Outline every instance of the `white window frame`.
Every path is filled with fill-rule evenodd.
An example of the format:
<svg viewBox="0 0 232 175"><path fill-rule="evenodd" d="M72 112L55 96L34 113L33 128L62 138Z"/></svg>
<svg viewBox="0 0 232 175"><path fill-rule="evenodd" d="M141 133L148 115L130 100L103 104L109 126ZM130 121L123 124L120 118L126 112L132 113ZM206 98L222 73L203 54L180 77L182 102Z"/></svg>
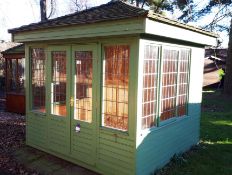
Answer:
<svg viewBox="0 0 232 175"><path fill-rule="evenodd" d="M139 78L143 81L143 71L144 73L143 67L145 50L145 46L148 45L154 45L158 47L158 56L159 56L158 60L159 67L158 65L158 69L157 82L158 80L157 89L157 103L156 107L157 107L156 113L157 111L156 118L153 120L156 120L156 124L149 128L143 129L141 130L144 130L161 127L172 122L176 121L177 119L184 118L189 115L188 114L189 93L190 76L191 60L191 47L189 47L178 45L163 43L155 42L147 40L143 40L141 43L142 47L141 52L142 50L143 57L141 54L142 58L140 64L142 63L140 74L142 74ZM166 120L160 121L161 111L162 90L163 68L163 59L164 49L168 49L170 48L173 50L177 50L178 52L178 58L177 67L178 71L177 72L176 93L175 98L176 96L176 101L175 116L170 118ZM188 50L188 56L187 77L187 86L186 107L186 114L182 116L178 116L178 108L179 86L180 66L181 49L182 50ZM142 107L143 91L143 85L139 88L140 90L140 106L141 110L140 115L140 119L141 121L139 122L141 129L142 127Z"/></svg>

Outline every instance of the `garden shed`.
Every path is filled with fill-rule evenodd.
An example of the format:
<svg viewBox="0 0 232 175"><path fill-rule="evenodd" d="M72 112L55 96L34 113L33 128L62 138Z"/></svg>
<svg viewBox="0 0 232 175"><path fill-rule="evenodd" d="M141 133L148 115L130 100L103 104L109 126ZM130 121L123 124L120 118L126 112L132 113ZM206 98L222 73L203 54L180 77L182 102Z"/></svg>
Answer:
<svg viewBox="0 0 232 175"><path fill-rule="evenodd" d="M11 112L19 113L21 114L25 114L25 91L24 84L25 78L24 74L25 64L25 49L23 44L17 44L17 45L2 52L3 56L5 59L5 86L6 84L5 90L6 98L6 102L5 107L6 105L6 111Z"/></svg>
<svg viewBox="0 0 232 175"><path fill-rule="evenodd" d="M116 1L69 15L32 24L9 30L14 41L25 43L26 67L26 144L95 171L104 174L126 175L131 174L146 175L150 174L167 163L173 155L186 151L193 145L198 143L199 139L200 109L203 77L204 47L208 45L216 45L216 35L206 31L171 20L165 17L146 10L134 7L120 1Z"/></svg>

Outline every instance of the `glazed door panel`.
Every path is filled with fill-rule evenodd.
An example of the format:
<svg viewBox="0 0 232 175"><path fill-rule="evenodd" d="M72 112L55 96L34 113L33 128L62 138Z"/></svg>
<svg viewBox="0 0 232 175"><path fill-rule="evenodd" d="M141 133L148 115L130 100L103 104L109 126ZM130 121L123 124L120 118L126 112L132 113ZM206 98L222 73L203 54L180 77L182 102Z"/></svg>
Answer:
<svg viewBox="0 0 232 175"><path fill-rule="evenodd" d="M71 80L70 79L70 62L71 56L70 58L71 52L70 47L60 46L51 46L48 50L49 67L50 68L48 75L48 83L49 81L48 93L50 101L48 104L49 113L48 132L48 141L49 149L64 154L69 154L70 152L70 110L69 99L70 97L69 92Z"/></svg>
<svg viewBox="0 0 232 175"><path fill-rule="evenodd" d="M95 163L96 151L96 106L96 81L95 83L97 73L96 72L97 63L96 54L96 45L79 45L72 47L72 94L71 101L72 105L71 110L71 153L74 158L84 162L92 165Z"/></svg>

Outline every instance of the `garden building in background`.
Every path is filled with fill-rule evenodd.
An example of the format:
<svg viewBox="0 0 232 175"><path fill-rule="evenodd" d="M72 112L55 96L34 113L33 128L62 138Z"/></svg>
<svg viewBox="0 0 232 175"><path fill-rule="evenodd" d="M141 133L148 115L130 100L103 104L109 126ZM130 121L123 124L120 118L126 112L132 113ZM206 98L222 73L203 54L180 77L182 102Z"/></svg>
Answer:
<svg viewBox="0 0 232 175"><path fill-rule="evenodd" d="M3 57L5 60L5 89L5 99L6 97L5 105L5 110L9 112L13 112L23 114L25 114L25 90L24 86L25 76L25 49L23 44L19 44L6 50L2 53Z"/></svg>
<svg viewBox="0 0 232 175"><path fill-rule="evenodd" d="M199 132L204 59L204 46L216 45L217 35L200 29L171 20L165 17L124 3L119 0L83 11L61 17L32 24L9 30L15 42L25 43L26 71L26 120L27 124L26 143L31 146L75 163L102 174L128 175L129 174L148 175L165 165L173 155L186 151L199 142Z"/></svg>

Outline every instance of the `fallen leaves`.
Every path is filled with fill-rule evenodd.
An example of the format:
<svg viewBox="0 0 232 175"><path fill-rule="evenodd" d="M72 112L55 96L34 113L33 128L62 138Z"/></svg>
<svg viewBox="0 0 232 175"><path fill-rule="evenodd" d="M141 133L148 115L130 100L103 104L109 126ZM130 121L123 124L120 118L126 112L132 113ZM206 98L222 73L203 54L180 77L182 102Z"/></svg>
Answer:
<svg viewBox="0 0 232 175"><path fill-rule="evenodd" d="M13 152L23 146L24 146L25 142L25 117L17 114L10 113L4 112L0 112L0 174L7 174L28 175L38 175L38 173L32 170L30 170L26 169L23 165L16 161L12 155Z"/></svg>

